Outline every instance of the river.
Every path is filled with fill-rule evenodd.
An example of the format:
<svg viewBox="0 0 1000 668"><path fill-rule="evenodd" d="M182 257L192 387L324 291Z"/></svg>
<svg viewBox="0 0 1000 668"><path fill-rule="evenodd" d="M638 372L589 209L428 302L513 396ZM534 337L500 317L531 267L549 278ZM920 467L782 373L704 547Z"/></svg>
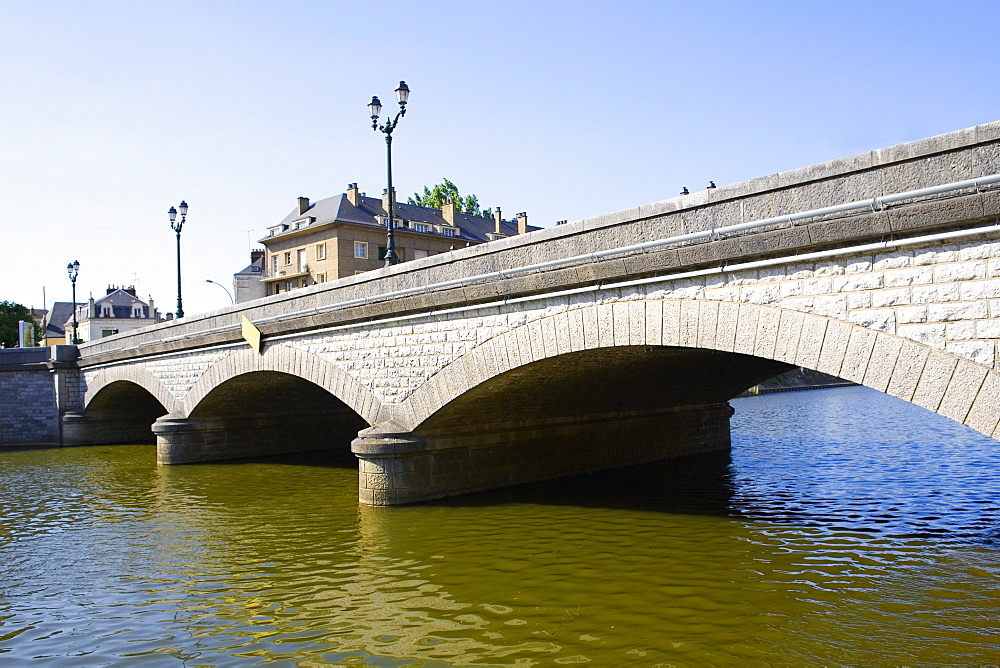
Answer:
<svg viewBox="0 0 1000 668"><path fill-rule="evenodd" d="M386 666L598 665L999 663L1000 654L1000 444L935 415L862 387L774 394L733 400L733 452L583 476L411 507L371 508L357 505L356 465L350 453L157 468L152 446L102 446L0 453L0 665L19 665L33 659L48 665L347 665Z"/></svg>

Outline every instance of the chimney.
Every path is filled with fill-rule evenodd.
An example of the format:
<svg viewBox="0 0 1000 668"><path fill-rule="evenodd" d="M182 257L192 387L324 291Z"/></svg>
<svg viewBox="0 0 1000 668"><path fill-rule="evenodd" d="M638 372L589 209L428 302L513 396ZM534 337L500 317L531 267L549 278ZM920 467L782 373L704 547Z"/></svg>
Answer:
<svg viewBox="0 0 1000 668"><path fill-rule="evenodd" d="M137 297L135 288L134 285L128 288L124 288L123 291L132 296Z"/></svg>
<svg viewBox="0 0 1000 668"><path fill-rule="evenodd" d="M455 206L454 202L450 200L446 200L443 204L441 210L442 216L447 224L454 226L456 225L455 218Z"/></svg>
<svg viewBox="0 0 1000 668"><path fill-rule="evenodd" d="M524 211L520 213L516 214L516 217L518 229L518 234L524 234L528 232L527 215Z"/></svg>
<svg viewBox="0 0 1000 668"><path fill-rule="evenodd" d="M358 206L360 197L359 196L359 191L357 183L350 183L347 187L347 197L349 202L354 206Z"/></svg>
<svg viewBox="0 0 1000 668"><path fill-rule="evenodd" d="M251 260L251 264L252 264L264 258L266 251L263 249L256 249L251 251L250 256Z"/></svg>
<svg viewBox="0 0 1000 668"><path fill-rule="evenodd" d="M310 207L310 201L308 197L298 197L298 215L302 215L306 213Z"/></svg>
<svg viewBox="0 0 1000 668"><path fill-rule="evenodd" d="M498 236L499 235L503 234L502 229L502 222L503 224L501 209L498 207L494 210L495 232Z"/></svg>
<svg viewBox="0 0 1000 668"><path fill-rule="evenodd" d="M382 198L382 203L383 211L384 209L388 215L389 200L388 189L383 189ZM394 207L396 202L395 197L395 187L393 190L393 201ZM398 211L394 211L394 217L398 217Z"/></svg>
<svg viewBox="0 0 1000 668"><path fill-rule="evenodd" d="M88 302L87 306L86 319L94 319L96 312L95 305L95 301L91 293Z"/></svg>

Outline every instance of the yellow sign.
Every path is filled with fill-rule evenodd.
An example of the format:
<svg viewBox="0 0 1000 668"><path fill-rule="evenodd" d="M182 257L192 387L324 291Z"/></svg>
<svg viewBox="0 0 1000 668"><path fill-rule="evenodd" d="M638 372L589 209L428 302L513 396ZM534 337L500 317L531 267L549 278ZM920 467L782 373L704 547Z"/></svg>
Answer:
<svg viewBox="0 0 1000 668"><path fill-rule="evenodd" d="M261 351L261 331L244 315L242 315L242 336L259 355Z"/></svg>

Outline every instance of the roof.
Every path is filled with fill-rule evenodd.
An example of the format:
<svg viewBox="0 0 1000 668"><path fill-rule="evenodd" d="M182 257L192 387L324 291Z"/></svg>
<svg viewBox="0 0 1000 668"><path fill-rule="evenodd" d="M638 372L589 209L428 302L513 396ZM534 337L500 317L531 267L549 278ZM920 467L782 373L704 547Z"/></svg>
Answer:
<svg viewBox="0 0 1000 668"><path fill-rule="evenodd" d="M117 289L102 298L95 300L95 312L99 318L102 305L110 303L112 307L112 317L117 318L131 319L133 304L138 303L142 305L142 318L150 318L149 308L146 302L121 289Z"/></svg>
<svg viewBox="0 0 1000 668"><path fill-rule="evenodd" d="M74 306L72 302L55 302L48 314L45 326L45 337L50 338L60 338L65 336L65 331L64 327L65 323L71 319ZM78 304L78 306L83 306L86 304Z"/></svg>
<svg viewBox="0 0 1000 668"><path fill-rule="evenodd" d="M261 239L261 243L292 230L294 222L306 218L314 218L309 227L335 222L384 227L379 221L379 216L384 220L387 215L380 198L359 196L357 205L352 204L345 193L314 202L305 213L300 214L297 206L279 223L286 229L278 234ZM488 234L496 232L494 218L486 218L455 212L455 224L460 230L458 235L453 238L459 241L482 243L490 240ZM397 202L394 207L394 216L406 222L426 223L432 225L451 225L443 218L442 210ZM516 221L501 221L502 234L509 236L518 235L518 226ZM528 226L528 231L542 229L534 226Z"/></svg>

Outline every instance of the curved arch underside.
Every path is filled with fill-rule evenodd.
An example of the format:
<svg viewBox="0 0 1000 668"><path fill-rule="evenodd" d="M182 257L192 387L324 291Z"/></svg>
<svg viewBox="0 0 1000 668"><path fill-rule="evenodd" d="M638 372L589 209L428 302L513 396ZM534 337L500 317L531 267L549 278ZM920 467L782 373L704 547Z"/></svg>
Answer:
<svg viewBox="0 0 1000 668"><path fill-rule="evenodd" d="M699 300L638 299L610 304L593 304L550 315L489 339L437 373L403 402L394 421L412 431L453 424L463 406L473 415L492 414L502 405L515 406L518 411L539 412L536 401L558 412L566 405L548 395L545 388L554 389L564 398L578 393L585 405L592 400L603 407L613 404L616 393L643 406L650 401L696 403L698 395L724 401L750 386L795 365L855 382L926 408L994 438L1000 437L1000 372L913 340L819 315L755 304ZM655 378L668 378L666 383L651 383ZM581 382L572 382L576 372Z"/></svg>
<svg viewBox="0 0 1000 668"><path fill-rule="evenodd" d="M152 443L154 439L151 429L153 422L169 412L162 402L145 387L130 380L113 380L104 385L90 396L85 414L69 427L73 434L71 440L82 439L90 443L123 444L135 444Z"/></svg>
<svg viewBox="0 0 1000 668"><path fill-rule="evenodd" d="M463 393L426 419L415 432L463 426L473 415L477 423L501 423L512 419L532 421L600 414L655 410L679 406L720 404L765 380L793 368L790 364L734 353L678 347L652 346L626 346L573 352L533 362L498 375Z"/></svg>

